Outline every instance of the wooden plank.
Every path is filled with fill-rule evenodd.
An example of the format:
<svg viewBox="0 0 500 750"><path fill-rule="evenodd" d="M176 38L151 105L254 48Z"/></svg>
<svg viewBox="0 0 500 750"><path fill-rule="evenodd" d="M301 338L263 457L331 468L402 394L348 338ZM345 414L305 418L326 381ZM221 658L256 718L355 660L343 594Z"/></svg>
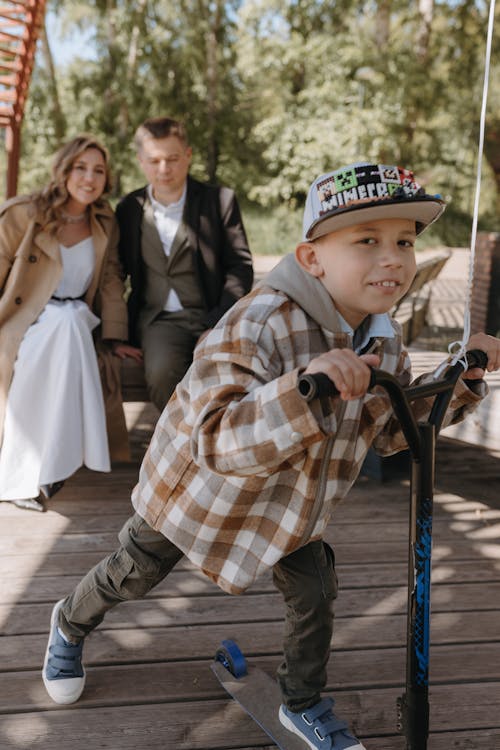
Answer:
<svg viewBox="0 0 500 750"><path fill-rule="evenodd" d="M123 523L131 515L124 512L116 520L114 515L102 514L102 525L99 521L101 514L97 513L93 516L80 516L76 522L68 521L63 515L37 514L37 522L33 523L33 515L17 508L18 513L14 518L10 533L6 533L7 527L3 525L3 534L0 534L1 554L32 552L45 550L70 552L71 541L75 541L79 551L90 545L94 547L104 545L107 549L116 546L118 533ZM369 523L360 523L356 518L353 523L345 518L350 508L333 514L328 533L329 538L335 543L335 537L339 536L339 543L346 537L354 544L362 542L378 542L383 531L383 538L389 542L400 540L406 541L408 534L407 506L399 501L398 516L392 520L384 519L375 519ZM472 513L462 519L455 515L453 525L449 524L450 516L447 510L455 499L449 495L436 497L436 513L433 526L433 537L437 540L462 540L465 532L473 539L473 532L481 530L493 520L498 520L500 512L485 509ZM64 544L64 549L55 549ZM500 531L496 535L500 540Z"/></svg>
<svg viewBox="0 0 500 750"><path fill-rule="evenodd" d="M84 574L93 565L116 548L116 535L100 535L96 533L90 540L84 535L58 539L49 550L30 548L27 544L20 554L13 545L7 556L0 554L0 567L4 573L13 569L23 575L45 570L61 570L67 574ZM351 544L347 542L334 544L338 567L354 564L373 565L386 564L389 559L396 565L404 565L407 560L407 543L403 541L396 543L378 542ZM444 566L470 561L492 562L496 565L500 559L499 545L495 538L486 544L480 540L474 541L464 540L440 542L435 542L433 548L433 562L435 569L440 563ZM175 569L188 568L187 562L181 561ZM324 538L333 543L328 530ZM260 582L253 585L260 586Z"/></svg>
<svg viewBox="0 0 500 750"><path fill-rule="evenodd" d="M87 556L83 561L76 555L81 570L75 570L72 556L54 556L60 563L53 571L30 575L30 559L26 556L20 561L16 558L9 570L0 563L4 575L0 580L0 601L4 604L14 604L22 600L23 604L31 604L57 600L73 589L89 568ZM360 562L352 565L337 564L336 569L342 590L375 587L387 581L391 587L407 585L407 563L366 563ZM485 559L479 566L476 560L455 561L449 560L437 561L432 568L432 580L435 585L445 582L456 583L483 583L500 582L500 560ZM174 590L177 594L196 596L219 593L208 579L184 559L154 591L153 596L170 596ZM261 576L251 589L250 593L275 592L271 573ZM96 557L94 563L99 561L100 557Z"/></svg>
<svg viewBox="0 0 500 750"><path fill-rule="evenodd" d="M121 501L110 514L106 503L100 510L97 504L94 508L95 512L68 517L61 509L57 512L52 511L42 514L27 513L6 502L2 508L2 517L9 520L9 525L4 524L0 531L0 549L3 549L3 539L29 536L33 538L42 537L48 541L63 534L88 533L107 531L117 534L121 527L134 511ZM406 535L408 524L408 490L397 491L392 505L389 497L383 507L370 509L369 503L361 502L354 495L334 512L332 519L332 527L342 527L341 533L362 535L365 539L367 534L376 538L378 530L377 526L383 524L387 529L385 537L393 538ZM445 506L453 501L464 502L461 498L447 494L441 494L436 497L435 520L437 532L441 522L447 523L450 519ZM478 511L467 519L479 525L488 519L500 518L500 510L495 511L478 502L472 502L470 510ZM440 534L455 535L460 531L457 526L452 532L442 526ZM370 512L370 523L360 527L359 520L364 520ZM387 495L394 493L396 488L392 484L387 491Z"/></svg>
<svg viewBox="0 0 500 750"><path fill-rule="evenodd" d="M14 604L22 599L23 603L31 603L56 600L63 593L70 590L80 581L81 573L61 575L59 571L55 571L51 574L21 577L22 571L18 570L0 579L0 601L5 604ZM380 584L381 581L390 580L391 585L405 585L407 578L407 566L400 563L392 564L337 566L336 570L343 589L354 588L364 588ZM475 561L462 562L458 565L436 565L433 570L433 580L437 582L454 578L459 574L461 582L499 581L500 577L500 562L487 561L479 567ZM176 591L197 595L207 593L209 582L199 571L176 568L155 590L156 595L161 594L167 595L173 585ZM261 577L251 590L254 593L274 590L270 574Z"/></svg>
<svg viewBox="0 0 500 750"><path fill-rule="evenodd" d="M238 642L244 653L251 655L270 655L280 651L283 634L283 620L266 621L259 623L221 623L202 625L196 623L180 626L149 628L145 627L107 629L106 622L89 637L85 645L85 662L90 665L101 664L136 663L144 661L164 661L171 653L178 659L195 659L211 657L223 637L230 637ZM391 646L403 646L406 641L406 615L395 615L336 618L333 641L334 651L345 649L384 649ZM498 610L477 613L474 617L465 612L436 613L432 615L431 636L433 645L442 645L496 642L498 634ZM7 671L35 669L39 666L47 638L48 627L43 633L22 635L16 634L0 637L0 671Z"/></svg>
<svg viewBox="0 0 500 750"><path fill-rule="evenodd" d="M192 623L205 624L217 622L243 622L280 619L283 615L283 602L280 593L248 594L237 598L223 594L214 586L212 595L197 597L171 595L167 598L150 594L145 600L125 602L108 613L106 619L107 628L132 627L136 624L146 624L150 627L162 627ZM337 617L376 615L406 612L407 596L406 586L388 587L342 590L336 604ZM453 585L441 584L432 587L432 612L449 612L453 611L472 612L497 610L500 599L500 583L490 583L483 586L474 583ZM49 619L53 603L0 605L0 618L3 634L23 634L43 632Z"/></svg>
<svg viewBox="0 0 500 750"><path fill-rule="evenodd" d="M78 709L108 706L184 702L224 697L224 691L212 681L209 667L212 662L212 657L196 661L155 661L155 663L90 666L87 672L86 688L78 704ZM384 651L384 659L375 651L339 651L330 662L325 692L335 694L343 690L357 691L364 697L375 689L394 688L403 693L405 680L405 648ZM491 664L492 659L498 660L499 651L483 646L478 648L478 658L474 658L474 648L456 650L451 647L433 647L432 652L432 670L431 689L452 684L484 684L483 692L490 692L500 698L499 667ZM41 679L40 670L0 673L0 686L2 697L0 713L13 713L32 710L35 705L40 711L57 709L47 694ZM281 658L277 657L253 657L251 662L274 677ZM457 671L457 653L460 657L460 665Z"/></svg>
<svg viewBox="0 0 500 750"><path fill-rule="evenodd" d="M128 515L115 521L115 516L108 517L104 514L102 525L99 517L84 516L79 518L78 524L70 525L61 515L55 519L46 519L43 513L43 519L28 536L29 527L18 527L17 533L0 536L2 555L11 552L21 553L29 549L33 551L50 548L51 543L58 544L62 539L70 541L78 536L78 545L82 536L87 536L90 543L96 538L106 535L106 540L113 536L116 547L118 534ZM329 537L334 544L347 538L354 544L376 542L383 535L384 540L388 542L406 541L408 537L408 521L388 520L366 524L357 522L339 521L334 517L329 529ZM472 537L474 533L484 529L491 519L496 520L500 519L500 511L492 511L488 517L482 514L471 514L463 521L455 517L453 525L449 524L449 518L435 517L433 525L433 537L437 540L462 540L465 531Z"/></svg>
<svg viewBox="0 0 500 750"><path fill-rule="evenodd" d="M69 555L63 554L45 554L33 561L33 556L28 553L24 555L0 555L0 570L5 578L17 575L21 576L30 575L32 579L39 577L54 575L64 576L69 575L77 575L81 577L92 567L100 561L104 553L98 550L91 552L81 552L75 551Z"/></svg>
<svg viewBox="0 0 500 750"><path fill-rule="evenodd" d="M469 730L465 732L449 732L429 735L428 750L470 750L500 750L500 732L495 730L473 731ZM395 737L384 737L380 738L370 738L366 746L370 750L403 750L406 746L403 739Z"/></svg>
<svg viewBox="0 0 500 750"><path fill-rule="evenodd" d="M12 521L9 525L9 534L5 525L0 532L0 550L3 552L7 550L8 539L26 539L28 535L30 540L41 539L46 541L46 546L50 545L52 539L56 539L63 534L93 534L97 532L108 531L114 534L116 538L121 527L131 515L131 509L123 507L122 501L114 513L103 512L78 516L70 520L62 512L58 513L51 512L40 514L29 513L14 507L18 514L13 514L8 512L2 515ZM21 549L20 542L16 542L17 547ZM20 513L24 513L24 518L20 517Z"/></svg>
<svg viewBox="0 0 500 750"><path fill-rule="evenodd" d="M267 738L233 700L217 698L216 678L211 675L214 687L214 698L210 700L136 705L94 708L89 721L89 712L76 707L58 708L48 711L5 715L0 731L0 737L5 748L33 747L37 750L49 750L54 747L62 747L60 738L71 737L71 750L98 748L132 750L145 746L150 750L191 750L268 748ZM460 748L464 750L495 750L499 747L500 731L498 727L498 691L488 691L484 685L467 684L431 688L431 736L428 750L447 750ZM400 689L377 690L366 693L355 691L339 691L336 695L336 711L349 721L355 732L365 743L368 750L404 750L404 740L395 731L395 702ZM15 736L15 744L9 742Z"/></svg>

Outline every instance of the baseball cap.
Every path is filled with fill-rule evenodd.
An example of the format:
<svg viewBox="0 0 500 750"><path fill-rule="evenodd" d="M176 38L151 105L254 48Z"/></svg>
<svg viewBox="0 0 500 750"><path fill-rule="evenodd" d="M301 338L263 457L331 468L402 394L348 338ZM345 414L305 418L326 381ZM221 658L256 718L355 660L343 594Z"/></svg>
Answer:
<svg viewBox="0 0 500 750"><path fill-rule="evenodd" d="M402 167L378 164L356 163L319 176L314 181L309 190L304 211L303 224L303 240L312 240L334 231L367 221L388 218L399 218L415 220L418 235L442 214L445 208L445 203L441 196L428 194L415 180L413 172Z"/></svg>

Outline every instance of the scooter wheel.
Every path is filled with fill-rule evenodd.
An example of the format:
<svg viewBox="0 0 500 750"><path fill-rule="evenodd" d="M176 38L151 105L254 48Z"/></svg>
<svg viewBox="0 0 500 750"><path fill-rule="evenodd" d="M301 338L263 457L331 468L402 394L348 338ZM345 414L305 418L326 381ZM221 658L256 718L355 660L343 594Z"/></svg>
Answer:
<svg viewBox="0 0 500 750"><path fill-rule="evenodd" d="M232 640L227 639L222 641L215 655L215 660L223 664L223 665L234 677L239 678L247 674L247 668L246 661L241 651L236 643Z"/></svg>

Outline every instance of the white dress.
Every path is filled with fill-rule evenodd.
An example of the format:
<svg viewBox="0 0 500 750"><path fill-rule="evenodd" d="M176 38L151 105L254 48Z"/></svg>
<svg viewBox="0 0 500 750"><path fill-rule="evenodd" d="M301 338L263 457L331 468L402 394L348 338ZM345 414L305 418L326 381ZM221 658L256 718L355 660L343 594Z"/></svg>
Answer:
<svg viewBox="0 0 500 750"><path fill-rule="evenodd" d="M80 298L85 293L92 279L95 261L92 238L88 238L69 248L60 245L63 273L62 280L54 293L56 297L74 299L63 301L50 299L39 317L28 329L19 348L7 400L3 442L0 451L0 499L7 500L38 497L40 486L66 479L84 464L95 471L111 471L102 391L92 332L100 321Z"/></svg>

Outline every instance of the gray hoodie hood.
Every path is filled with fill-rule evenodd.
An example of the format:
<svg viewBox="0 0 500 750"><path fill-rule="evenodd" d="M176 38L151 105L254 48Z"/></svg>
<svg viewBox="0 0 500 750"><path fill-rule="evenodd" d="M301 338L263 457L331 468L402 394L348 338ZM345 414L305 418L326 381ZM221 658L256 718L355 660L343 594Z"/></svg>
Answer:
<svg viewBox="0 0 500 750"><path fill-rule="evenodd" d="M345 323L334 306L332 299L323 284L316 278L312 276L302 269L296 260L295 255L290 253L284 257L265 278L262 283L284 293L300 306L310 317L322 327L332 331L338 331L345 327Z"/></svg>
<svg viewBox="0 0 500 750"><path fill-rule="evenodd" d="M261 283L285 294L295 302L319 325L326 330L337 333L341 331L348 333L350 330L346 322L337 310L333 301L328 292L320 280L312 276L301 268L296 259L294 254L287 254L265 278ZM396 323L388 313L383 313L368 316L355 334L361 341L368 336L380 338L393 338L396 333Z"/></svg>

